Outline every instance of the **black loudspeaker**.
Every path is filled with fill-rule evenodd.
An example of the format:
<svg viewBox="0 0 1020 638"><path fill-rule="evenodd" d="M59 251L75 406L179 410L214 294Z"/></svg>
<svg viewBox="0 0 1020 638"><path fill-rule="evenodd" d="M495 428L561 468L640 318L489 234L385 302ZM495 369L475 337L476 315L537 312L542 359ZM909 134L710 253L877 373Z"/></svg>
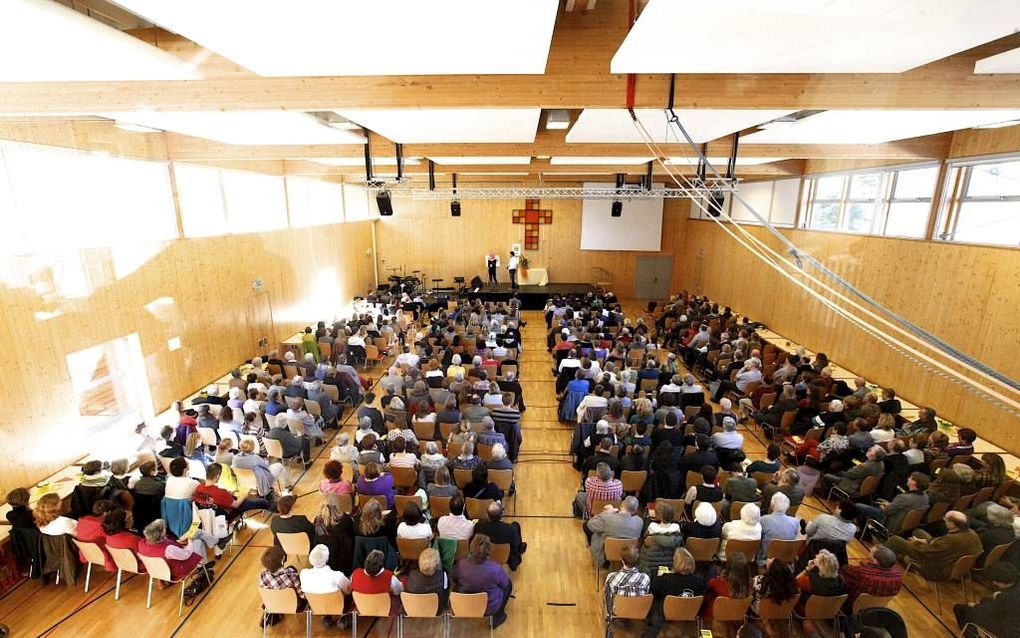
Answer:
<svg viewBox="0 0 1020 638"><path fill-rule="evenodd" d="M724 194L720 192L710 193L708 203L708 214L714 217L719 217L722 213L725 200Z"/></svg>
<svg viewBox="0 0 1020 638"><path fill-rule="evenodd" d="M611 213L611 217L621 217L622 215L623 205L621 201L617 200L612 202Z"/></svg>
<svg viewBox="0 0 1020 638"><path fill-rule="evenodd" d="M381 216L393 216L393 210L390 195L387 191L380 191L376 196L377 205Z"/></svg>
<svg viewBox="0 0 1020 638"><path fill-rule="evenodd" d="M461 205L459 201L455 200L451 202L450 207L451 215L454 217L461 217Z"/></svg>

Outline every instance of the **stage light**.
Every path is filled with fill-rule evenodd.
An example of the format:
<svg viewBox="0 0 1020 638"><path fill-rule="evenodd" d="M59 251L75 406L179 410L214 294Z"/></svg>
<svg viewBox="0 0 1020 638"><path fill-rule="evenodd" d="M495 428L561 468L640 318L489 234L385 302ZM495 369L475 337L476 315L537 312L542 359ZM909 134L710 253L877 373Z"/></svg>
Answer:
<svg viewBox="0 0 1020 638"><path fill-rule="evenodd" d="M452 217L461 217L461 205L459 200L453 200L450 205L450 209Z"/></svg>
<svg viewBox="0 0 1020 638"><path fill-rule="evenodd" d="M553 109L548 111L546 122L546 129L553 130L561 130L569 128L570 124L570 118L569 111L565 109Z"/></svg>
<svg viewBox="0 0 1020 638"><path fill-rule="evenodd" d="M611 213L611 217L618 218L622 216L623 205L621 200L616 200L612 202Z"/></svg>

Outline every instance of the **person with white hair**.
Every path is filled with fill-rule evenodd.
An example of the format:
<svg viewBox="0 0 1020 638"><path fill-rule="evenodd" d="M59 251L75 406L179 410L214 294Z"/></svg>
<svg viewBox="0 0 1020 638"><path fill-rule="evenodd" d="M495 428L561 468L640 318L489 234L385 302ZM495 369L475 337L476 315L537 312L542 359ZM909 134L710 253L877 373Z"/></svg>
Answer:
<svg viewBox="0 0 1020 638"><path fill-rule="evenodd" d="M742 450L744 439L743 435L737 432L737 425L734 418L727 416L722 419L723 431L715 433L711 437L711 442L717 453L722 449L733 451Z"/></svg>
<svg viewBox="0 0 1020 638"><path fill-rule="evenodd" d="M271 375L264 367L264 361L262 357L254 357L251 361L251 371L249 372L256 374L259 379L265 381L271 380Z"/></svg>
<svg viewBox="0 0 1020 638"><path fill-rule="evenodd" d="M307 387L307 400L319 403L322 418L326 424L335 422L339 414L338 406L334 405L331 398L323 389L323 382L320 380L315 380Z"/></svg>
<svg viewBox="0 0 1020 638"><path fill-rule="evenodd" d="M753 358L746 361L741 369L737 374L735 381L730 381L724 378L720 383L713 397L716 402L719 402L727 392L734 391L741 395L745 394L748 388L752 384L760 384L762 381L762 374L760 368L760 361Z"/></svg>
<svg viewBox="0 0 1020 638"><path fill-rule="evenodd" d="M680 386L680 392L683 394L703 394L704 391L702 386L696 382L696 378L691 374L687 373L684 377L682 386Z"/></svg>
<svg viewBox="0 0 1020 638"><path fill-rule="evenodd" d="M790 504L789 498L783 492L775 492L772 496L770 503L770 513L760 517L761 531L761 547L758 557L758 565L763 565L768 552L768 546L771 540L795 540L800 530L799 525L799 519L787 514Z"/></svg>
<svg viewBox="0 0 1020 638"><path fill-rule="evenodd" d="M379 384L384 391L399 395L403 394L404 388L404 380L396 366L391 366L384 377L380 379Z"/></svg>
<svg viewBox="0 0 1020 638"><path fill-rule="evenodd" d="M304 386L303 377L300 375L295 375L291 379L287 386L284 396L288 398L298 398L303 399L307 397L307 392Z"/></svg>
<svg viewBox="0 0 1020 638"><path fill-rule="evenodd" d="M726 522L722 527L722 542L718 555L720 561L725 560L726 555L725 550L729 540L760 540L762 535L762 527L760 521L761 516L759 506L753 503L747 503L740 509L740 519Z"/></svg>
<svg viewBox="0 0 1020 638"><path fill-rule="evenodd" d="M305 460L305 467L311 466L312 461L310 455L310 439L306 436L298 437L289 430L287 413L280 413L272 421L272 426L264 438L280 441L285 459L301 455Z"/></svg>
<svg viewBox="0 0 1020 638"><path fill-rule="evenodd" d="M334 594L341 591L346 595L351 593L351 581L342 571L334 570L329 566L330 552L326 545L318 544L309 551L308 560L311 567L302 569L299 576L302 591L306 594ZM324 616L323 623L325 627L335 627L339 617L333 616Z"/></svg>
<svg viewBox="0 0 1020 638"><path fill-rule="evenodd" d="M228 401L219 395L219 389L218 385L214 383L206 387L199 395L190 402L193 407L203 403L213 405L225 406Z"/></svg>
<svg viewBox="0 0 1020 638"><path fill-rule="evenodd" d="M451 359L451 363L446 372L446 376L454 379L459 372L463 376L467 373L466 369L462 365L462 357L458 354L454 354Z"/></svg>
<svg viewBox="0 0 1020 638"><path fill-rule="evenodd" d="M184 579L193 571L196 566L208 563L207 550L214 547L217 558L224 551L219 545L216 537L200 529L196 530L193 536L182 545L180 541L167 537L167 525L164 519L156 519L143 529L144 538L138 542L138 554L149 557L166 559L172 576L175 581Z"/></svg>
<svg viewBox="0 0 1020 638"><path fill-rule="evenodd" d="M286 414L287 419L299 421L303 424L304 428L305 434L315 439L321 440L324 436L323 430L318 420L302 408L288 407Z"/></svg>
<svg viewBox="0 0 1020 638"><path fill-rule="evenodd" d="M350 434L346 432L340 432L337 436L336 443L330 452L330 459L339 462L343 465L353 465L355 477L356 479L358 471L358 466L360 462L359 451L357 447L350 442ZM368 431L372 431L370 426Z"/></svg>
<svg viewBox="0 0 1020 638"><path fill-rule="evenodd" d="M497 443L492 446L490 460L485 464L489 470L513 470L514 466L512 462L507 458L507 454L504 444ZM511 486L511 494L514 489Z"/></svg>

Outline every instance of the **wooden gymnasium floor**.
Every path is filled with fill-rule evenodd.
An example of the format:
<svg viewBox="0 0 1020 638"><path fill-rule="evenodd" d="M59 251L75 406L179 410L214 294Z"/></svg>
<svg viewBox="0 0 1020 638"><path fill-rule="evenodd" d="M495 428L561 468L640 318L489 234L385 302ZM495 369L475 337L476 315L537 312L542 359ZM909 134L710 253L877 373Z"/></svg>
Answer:
<svg viewBox="0 0 1020 638"><path fill-rule="evenodd" d="M538 311L527 311L522 357L523 384L528 407L523 420L524 441L517 469L519 495L506 506L520 523L529 546L523 565L512 576L515 594L507 609L509 620L495 635L518 638L548 636L585 638L601 635L602 596L595 591L595 573L586 548L580 521L571 516L571 502L578 486L578 474L572 469L568 452L571 429L557 422L553 379L545 343L544 321ZM0 622L10 626L12 637L44 636L84 638L114 636L159 637L258 636L260 612L255 584L261 551L272 543L271 532L256 521L239 538L240 545L218 562L215 584L177 619L177 589L155 591L152 609L145 609L146 580L137 576L126 579L120 602L113 599L114 576L100 571L94 572L91 593L83 594L81 582L75 589L51 586L42 589L36 581L24 583L0 601ZM907 576L907 588L891 606L906 618L911 635L938 638L955 635L951 606L964 598L958 585L943 586L943 614L937 615L934 591L914 574ZM314 517L319 501L316 489L327 452L296 483L300 512ZM396 636L396 626L389 621L374 622L366 619L359 622L359 638ZM269 630L269 636L304 636L304 618L291 617ZM439 636L439 622L414 620L405 624L407 637ZM453 636L477 636L486 634L482 621L452 621ZM763 456L764 447L754 435L745 431L749 457ZM694 636L694 625L668 627L663 636ZM641 626L616 623L616 636L639 636ZM823 505L810 498L799 513L810 519ZM764 628L772 636L789 636L785 622ZM325 629L317 619L312 629L315 635L350 635ZM715 636L734 635L736 627L715 624ZM855 541L850 548L851 557L865 556L862 546ZM635 302L627 305L631 315L643 306ZM978 583L979 596L989 591ZM377 376L383 367L371 371Z"/></svg>

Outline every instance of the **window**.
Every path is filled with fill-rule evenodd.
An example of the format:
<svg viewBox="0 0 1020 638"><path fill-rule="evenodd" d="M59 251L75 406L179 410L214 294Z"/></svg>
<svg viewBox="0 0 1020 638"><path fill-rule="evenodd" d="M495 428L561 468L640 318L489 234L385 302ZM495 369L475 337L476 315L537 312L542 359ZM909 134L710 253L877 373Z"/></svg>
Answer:
<svg viewBox="0 0 1020 638"><path fill-rule="evenodd" d="M287 204L284 192L282 177L257 173L225 170L209 167L175 163L174 167L185 237L200 237L224 235L230 233L258 232L286 228L287 224Z"/></svg>
<svg viewBox="0 0 1020 638"><path fill-rule="evenodd" d="M341 223L344 219L342 184L299 177L286 177L287 193L290 215L290 223L292 227L303 227L327 224Z"/></svg>
<svg viewBox="0 0 1020 638"><path fill-rule="evenodd" d="M939 235L939 239L961 242L1010 246L1020 246L1020 158L987 160L953 165L950 180L956 198L947 202L946 213L941 222L942 231Z"/></svg>
<svg viewBox="0 0 1020 638"><path fill-rule="evenodd" d="M925 236L938 172L938 166L926 166L880 171L872 171L820 176L815 178L806 178L804 207L807 212L804 227L816 230L835 230L851 233L921 238Z"/></svg>
<svg viewBox="0 0 1020 638"><path fill-rule="evenodd" d="M792 227L796 215L798 194L800 189L800 178L738 183L736 191L741 199L733 198L729 192L724 193L723 211L733 219L743 224L761 225L758 215L774 225ZM707 199L703 199L698 203L692 203L690 217L694 219L710 219L709 215L701 207L707 208L709 204Z"/></svg>
<svg viewBox="0 0 1020 638"><path fill-rule="evenodd" d="M96 433L112 426L131 427L152 414L151 397L149 393L143 355L137 333L132 334L66 355L66 361L72 388L73 400L77 408L77 425L90 433Z"/></svg>

